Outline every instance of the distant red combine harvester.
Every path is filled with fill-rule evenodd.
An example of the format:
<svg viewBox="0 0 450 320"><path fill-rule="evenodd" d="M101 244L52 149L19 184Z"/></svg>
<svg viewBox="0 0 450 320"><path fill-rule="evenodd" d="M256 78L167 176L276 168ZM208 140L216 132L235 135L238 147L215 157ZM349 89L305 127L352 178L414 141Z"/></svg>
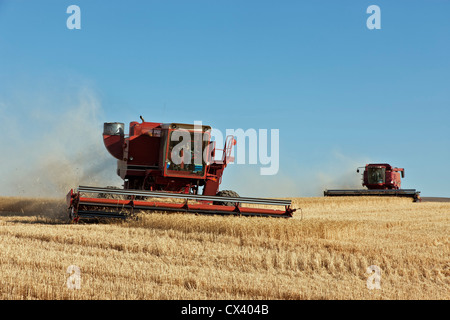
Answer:
<svg viewBox="0 0 450 320"><path fill-rule="evenodd" d="M415 189L401 189L401 178L404 178L405 174L405 170L402 168L397 168L385 163L381 163L377 164L368 164L364 167L357 168L357 172L360 173L360 168L364 168L362 185L368 188L367 189L345 190L324 190L324 196L394 196L409 197L413 198L415 202L420 200L420 191L416 191Z"/></svg>
<svg viewBox="0 0 450 320"><path fill-rule="evenodd" d="M284 217L291 217L295 209L291 209L291 200L284 200L240 197L236 192L229 190L219 191L223 173L228 163L233 161L232 149L236 142L234 136L227 136L224 149L216 149L215 141L211 141L211 127L207 126L175 123L161 123L145 122L141 116L142 122L130 122L128 137L124 132L124 123L104 123L103 139L106 148L112 156L117 159L117 173L124 181L123 189L79 186L77 190L70 190L67 196L70 216L72 220L107 217L111 218L126 218L138 210L178 211L205 214L221 214ZM264 205L283 206L284 210L242 207L241 203ZM161 198L175 198L182 199L181 203L154 201L148 201ZM216 152L222 152L222 156L217 159Z"/></svg>

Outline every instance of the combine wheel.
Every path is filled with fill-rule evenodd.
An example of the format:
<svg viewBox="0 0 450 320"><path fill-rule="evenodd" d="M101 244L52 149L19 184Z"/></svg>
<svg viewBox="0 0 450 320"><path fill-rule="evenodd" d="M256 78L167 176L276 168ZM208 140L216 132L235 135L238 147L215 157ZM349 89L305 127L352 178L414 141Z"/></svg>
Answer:
<svg viewBox="0 0 450 320"><path fill-rule="evenodd" d="M239 196L235 191L229 190L222 190L224 191L219 191L216 195L216 196L225 197L239 197ZM213 204L215 205L234 206L236 205L234 204L236 203L227 201L227 202L214 201Z"/></svg>

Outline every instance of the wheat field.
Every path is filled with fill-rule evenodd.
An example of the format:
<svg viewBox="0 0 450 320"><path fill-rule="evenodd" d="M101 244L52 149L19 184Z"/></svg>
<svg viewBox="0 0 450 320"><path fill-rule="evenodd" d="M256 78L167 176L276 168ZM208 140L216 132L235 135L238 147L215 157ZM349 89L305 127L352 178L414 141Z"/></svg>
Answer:
<svg viewBox="0 0 450 320"><path fill-rule="evenodd" d="M402 299L450 299L449 223L450 202L429 202L413 203L410 199L366 197L293 198L294 208L300 208L292 219L220 216L207 216L177 213L140 214L136 220L72 224L67 221L64 202L52 199L3 198L0 203L0 299L96 299L196 300L211 299L289 300L310 299ZM367 272L370 265L378 268L379 274ZM79 273L73 273L71 265L76 267ZM80 282L71 282L75 275Z"/></svg>

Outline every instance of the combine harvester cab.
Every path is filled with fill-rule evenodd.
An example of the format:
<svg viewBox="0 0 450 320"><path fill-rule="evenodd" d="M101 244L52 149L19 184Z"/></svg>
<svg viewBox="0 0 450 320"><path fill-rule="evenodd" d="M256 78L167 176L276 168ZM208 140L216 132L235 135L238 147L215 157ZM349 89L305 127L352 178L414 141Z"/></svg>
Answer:
<svg viewBox="0 0 450 320"><path fill-rule="evenodd" d="M364 167L361 167L357 169L358 174L360 172L360 168L364 168L362 185L368 189L357 189L327 190L324 191L324 196L387 196L412 197L414 202L420 201L420 191L416 191L415 189L401 189L401 178L404 178L405 174L405 170L402 168L397 168L385 163L379 164L368 164Z"/></svg>
<svg viewBox="0 0 450 320"><path fill-rule="evenodd" d="M206 214L283 217L291 217L296 210L291 207L291 200L287 200L239 197L237 193L229 190L219 191L223 173L228 163L233 161L232 149L236 142L233 136L227 136L224 149L216 149L215 141L211 141L211 126L171 123L167 124L146 122L141 118L143 123L131 122L128 137L124 133L124 123L104 123L103 139L106 148L112 156L117 159L117 173L124 181L123 189L83 186L70 190L66 198L70 219L76 223L81 219L116 218L125 218L136 215L138 211L167 211ZM222 152L222 157L216 158L216 152ZM266 208L280 205L282 209Z"/></svg>

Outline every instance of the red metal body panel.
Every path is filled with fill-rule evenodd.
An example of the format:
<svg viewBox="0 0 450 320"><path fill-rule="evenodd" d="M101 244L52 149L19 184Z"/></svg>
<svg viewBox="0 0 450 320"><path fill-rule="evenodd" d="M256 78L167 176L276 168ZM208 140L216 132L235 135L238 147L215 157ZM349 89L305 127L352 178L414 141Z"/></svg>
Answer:
<svg viewBox="0 0 450 320"><path fill-rule="evenodd" d="M365 169L363 175L363 186L365 186L369 189L401 189L401 173L404 177L404 168L397 168L385 163L381 163L379 164L366 164ZM376 178L372 178L375 176L376 174Z"/></svg>
<svg viewBox="0 0 450 320"><path fill-rule="evenodd" d="M122 160L123 156L123 147L124 141L123 136L111 135L103 135L104 145L111 155L117 159Z"/></svg>
<svg viewBox="0 0 450 320"><path fill-rule="evenodd" d="M203 187L203 195L216 195L218 191L224 169L231 160L231 149L236 141L228 139L223 150L224 154L222 161L214 164L215 143L208 143L208 149L206 153L209 157L204 163L204 171L200 174L181 170L177 171L169 170L165 164L169 156L169 136L175 130L186 126L186 130L193 132L194 125L166 124L150 122L130 122L129 127L129 135L105 134L103 136L105 146L112 155L119 160L117 174L125 180L124 189L159 190L186 193L198 193L199 187ZM210 132L201 132L207 135L206 141L210 141Z"/></svg>

